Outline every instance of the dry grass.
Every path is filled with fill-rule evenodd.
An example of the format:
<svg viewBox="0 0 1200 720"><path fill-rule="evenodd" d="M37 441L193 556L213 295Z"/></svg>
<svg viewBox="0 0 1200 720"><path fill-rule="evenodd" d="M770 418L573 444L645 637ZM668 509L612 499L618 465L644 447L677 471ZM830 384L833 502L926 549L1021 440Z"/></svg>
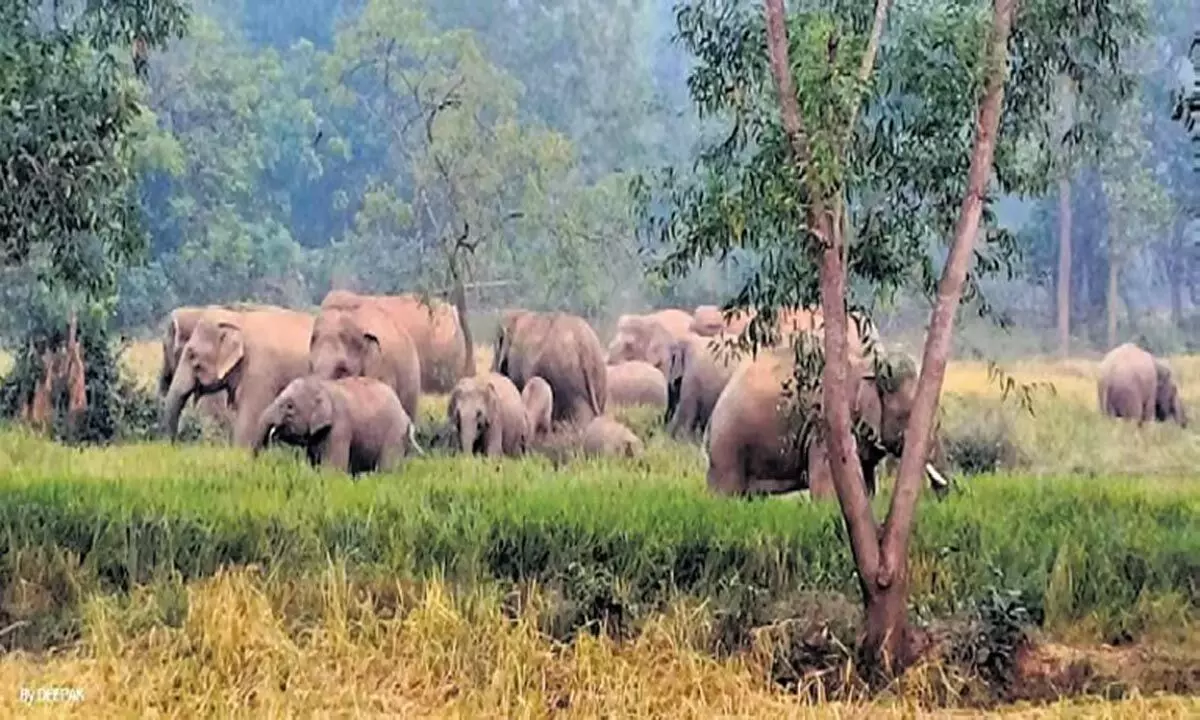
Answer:
<svg viewBox="0 0 1200 720"><path fill-rule="evenodd" d="M458 599L440 583L391 588L393 608L380 613L380 598L352 589L340 568L331 567L318 582L264 581L254 571L229 571L186 588L186 611L165 623L162 600L147 592L137 592L124 605L111 598L94 599L87 609L83 640L77 647L45 659L14 652L0 660L0 712L9 717L191 717L260 715L270 717L322 715L388 717L850 717L854 718L969 717L977 712L928 711L921 697L910 694L867 702L817 704L773 685L757 653L720 661L698 650L692 638L698 610L679 606L652 623L634 640L622 643L582 634L571 646L553 643L537 632L536 596L514 620L504 617L497 598L479 594ZM1015 706L994 713L1006 717L1195 717L1200 710L1197 697L1136 698L1114 703L1083 699L1039 707ZM81 689L85 699L75 704L24 705L20 689L49 687Z"/></svg>

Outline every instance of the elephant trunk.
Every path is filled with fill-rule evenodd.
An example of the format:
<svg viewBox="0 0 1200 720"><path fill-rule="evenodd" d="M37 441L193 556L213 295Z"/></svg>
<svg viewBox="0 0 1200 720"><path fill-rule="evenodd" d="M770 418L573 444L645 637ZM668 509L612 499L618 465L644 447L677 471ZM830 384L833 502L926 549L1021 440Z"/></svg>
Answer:
<svg viewBox="0 0 1200 720"><path fill-rule="evenodd" d="M162 431L173 441L177 438L179 418L183 407L196 391L196 383L190 368L183 366L176 369L164 398L161 420Z"/></svg>
<svg viewBox="0 0 1200 720"><path fill-rule="evenodd" d="M458 419L460 447L461 452L465 454L472 454L480 429L477 422L472 418L464 418L460 416Z"/></svg>
<svg viewBox="0 0 1200 720"><path fill-rule="evenodd" d="M251 446L252 454L256 457L272 440L280 422L275 403L264 410L257 423Z"/></svg>

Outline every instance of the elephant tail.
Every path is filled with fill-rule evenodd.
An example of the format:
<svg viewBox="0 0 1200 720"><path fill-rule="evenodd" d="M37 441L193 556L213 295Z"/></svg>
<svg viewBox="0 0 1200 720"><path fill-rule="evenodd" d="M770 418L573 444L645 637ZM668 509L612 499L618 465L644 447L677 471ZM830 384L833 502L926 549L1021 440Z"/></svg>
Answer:
<svg viewBox="0 0 1200 720"><path fill-rule="evenodd" d="M415 423L410 422L408 426L407 435L410 447L416 452L418 456L425 456L426 454L417 441L415 433Z"/></svg>

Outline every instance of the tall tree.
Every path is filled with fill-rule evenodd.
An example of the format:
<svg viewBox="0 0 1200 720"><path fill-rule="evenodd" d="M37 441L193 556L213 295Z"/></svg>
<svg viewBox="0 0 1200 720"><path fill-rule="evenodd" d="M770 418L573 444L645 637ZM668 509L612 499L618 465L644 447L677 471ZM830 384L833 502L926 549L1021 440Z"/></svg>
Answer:
<svg viewBox="0 0 1200 720"><path fill-rule="evenodd" d="M1053 144L1043 127L1055 90L1054 56L1063 30L1093 37L1106 72L1118 67L1120 46L1110 41L1109 25L1094 18L1110 11L1109 3L1093 3L1082 10L1062 0L1030 0L1016 20L1014 0L998 0L993 8L977 3L911 3L889 13L888 1L807 3L785 16L782 0L767 0L764 13L737 3L698 0L677 12L681 38L698 60L688 82L701 115L725 119L727 134L702 150L696 181L681 181L668 172L662 185L643 196L646 222L676 248L663 269L680 273L700 259L744 247L757 255L757 268L730 307L753 305L760 311L747 332L752 344L765 336L779 306L820 304L826 316L820 406L833 479L858 571L866 613L863 659L876 666L904 667L915 648L907 621L908 547L956 312L962 298L983 301L977 276L1010 266L1014 237L998 228L988 204L998 193L1044 191ZM863 303L851 289L880 298L915 283L933 295L933 309L898 478L886 519L878 523L867 499L850 424L847 307ZM940 274L934 269L932 243L940 239L951 247ZM1005 94L1011 43L1014 62L1013 94ZM1088 93L1097 73L1083 71L1077 82Z"/></svg>
<svg viewBox="0 0 1200 720"><path fill-rule="evenodd" d="M145 251L132 169L131 130L136 127L142 107L136 86L128 81L132 70L143 71L148 53L184 31L187 15L184 3L172 0L133 4L116 0L44 4L36 0L10 0L0 8L0 241L3 245L0 261L6 268L31 263L44 278L95 294L112 290L118 266Z"/></svg>

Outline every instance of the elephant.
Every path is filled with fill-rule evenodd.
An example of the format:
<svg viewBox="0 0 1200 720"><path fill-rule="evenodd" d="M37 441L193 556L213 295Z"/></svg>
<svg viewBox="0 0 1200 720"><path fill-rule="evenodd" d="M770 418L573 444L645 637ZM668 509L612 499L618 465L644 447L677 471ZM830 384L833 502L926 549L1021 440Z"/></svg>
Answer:
<svg viewBox="0 0 1200 720"><path fill-rule="evenodd" d="M613 338L607 348L606 363L612 365L630 361L641 361L649 363L660 371L665 373L670 345L681 337L674 332L655 315L624 315L619 319Z"/></svg>
<svg viewBox="0 0 1200 720"><path fill-rule="evenodd" d="M521 391L532 376L541 376L552 389L552 420L556 423L567 423L582 426L596 416L604 413L607 401L607 379L603 348L595 332L583 318L562 312L536 312L524 310L512 310L504 313L493 346L492 370L508 377Z"/></svg>
<svg viewBox="0 0 1200 720"><path fill-rule="evenodd" d="M333 290L326 295L321 304L322 309L329 308L354 309L365 302L377 305L395 323L408 334L415 346L420 362L421 376L421 391L428 393L449 393L460 378L474 376L475 367L467 367L468 339L457 309L452 305L436 298L424 299L415 294L387 295L363 295L344 290Z"/></svg>
<svg viewBox="0 0 1200 720"><path fill-rule="evenodd" d="M450 395L447 416L457 435L462 452L486 455L492 457L503 455L518 456L525 452L530 433L524 403L514 384L506 377L495 372L460 379Z"/></svg>
<svg viewBox="0 0 1200 720"><path fill-rule="evenodd" d="M274 306L249 303L230 303L218 305L177 307L169 314L162 340L163 357L158 380L158 395L165 395L170 386L184 348L203 313L210 310L226 310L234 312L255 311L272 311L287 312L284 308Z"/></svg>
<svg viewBox="0 0 1200 720"><path fill-rule="evenodd" d="M1100 411L1107 416L1126 419L1136 419L1139 427L1151 420L1160 421L1173 420L1183 427L1187 426L1187 416L1174 379L1168 366L1135 344L1127 342L1111 350L1101 362L1098 384L1098 398Z"/></svg>
<svg viewBox="0 0 1200 720"><path fill-rule="evenodd" d="M627 407L641 405L650 406L666 410L668 397L666 380L663 374L651 364L637 360L607 365L607 402L609 407Z"/></svg>
<svg viewBox="0 0 1200 720"><path fill-rule="evenodd" d="M693 321L689 327L689 332L705 337L711 337L721 335L735 336L739 335L753 317L755 311L742 309L734 312L727 321L720 307L716 305L700 305L693 311Z"/></svg>
<svg viewBox="0 0 1200 720"><path fill-rule="evenodd" d="M716 347L713 339L692 333L688 338L678 341L671 346L667 377L668 400L666 414L667 432L676 439L687 434L701 434L707 428L710 416L718 398L738 365L738 360Z"/></svg>
<svg viewBox="0 0 1200 720"><path fill-rule="evenodd" d="M305 448L309 463L314 466L322 465L355 475L376 470L396 470L410 449L419 454L424 454L416 441L413 422L392 388L377 379L359 376L329 380L310 375L293 380L258 417L252 453L257 456L265 446L275 441Z"/></svg>
<svg viewBox="0 0 1200 720"><path fill-rule="evenodd" d="M778 494L806 489L827 470L819 430L821 423L812 410L820 396L819 382L797 393L786 383L793 377L795 357L791 348L783 347L761 352L756 359L740 364L714 406L704 443L709 462L707 481L710 491L722 495ZM866 429L871 437L857 440L859 458L868 494L874 495L876 465L888 454L898 457L903 453L904 434L915 393L917 374L914 361L904 356L874 358L870 363L855 359L851 364L855 385L852 398L852 418L859 435ZM944 475L927 460L925 469L932 486L940 492L948 485ZM935 430L930 457L940 458L940 443Z"/></svg>
<svg viewBox="0 0 1200 720"><path fill-rule="evenodd" d="M585 427L582 436L582 449L585 455L595 456L604 455L622 456L632 458L640 456L645 448L642 441L625 425L606 415L601 415L592 419Z"/></svg>
<svg viewBox="0 0 1200 720"><path fill-rule="evenodd" d="M530 439L542 439L552 431L551 423L553 403L553 392L548 383L542 377L534 376L527 381L521 395L526 414Z"/></svg>
<svg viewBox="0 0 1200 720"><path fill-rule="evenodd" d="M213 307L204 311L194 326L163 400L162 423L165 431L172 440L176 439L180 412L188 399L223 392L228 394L230 408L234 409L233 444L243 447L251 446L259 415L292 380L308 373L308 340L312 332L314 318L306 313L288 310L250 310L241 312Z"/></svg>
<svg viewBox="0 0 1200 720"><path fill-rule="evenodd" d="M352 309L345 307L323 307L313 325L309 349L310 372L320 378L334 380L350 376L364 376L381 380L393 389L410 418L417 418L421 381L419 357L413 339L377 306L370 303L362 303Z"/></svg>

